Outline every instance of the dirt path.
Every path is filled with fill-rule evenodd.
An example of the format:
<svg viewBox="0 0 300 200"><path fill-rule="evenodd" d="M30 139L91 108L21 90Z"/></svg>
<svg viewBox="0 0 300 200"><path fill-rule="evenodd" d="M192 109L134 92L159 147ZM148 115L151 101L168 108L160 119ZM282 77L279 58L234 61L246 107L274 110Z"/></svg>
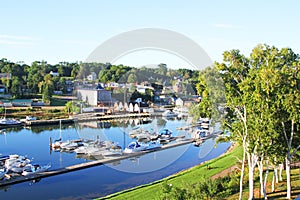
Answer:
<svg viewBox="0 0 300 200"><path fill-rule="evenodd" d="M226 169L219 173L212 176L211 178L214 179L227 176L228 175L233 171L237 170L238 169L237 165L235 165L231 167Z"/></svg>

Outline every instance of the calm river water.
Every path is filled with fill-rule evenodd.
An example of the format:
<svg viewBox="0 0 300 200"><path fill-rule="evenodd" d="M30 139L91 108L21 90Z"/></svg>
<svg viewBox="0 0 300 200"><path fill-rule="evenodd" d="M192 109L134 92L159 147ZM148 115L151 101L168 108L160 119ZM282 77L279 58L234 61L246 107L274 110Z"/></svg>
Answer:
<svg viewBox="0 0 300 200"><path fill-rule="evenodd" d="M0 199L92 199L143 184L149 183L193 166L210 159L217 157L226 151L231 143L223 143L219 144L214 148L215 140L208 140L199 147L195 147L191 144L156 152L151 153L135 158L123 160L117 163L113 163L94 167L77 171L46 178L33 182L27 182L5 187L0 189ZM32 163L37 163L43 165L51 163L51 169L55 169L90 161L84 158L78 158L75 153L57 152L50 151L49 144L49 138L55 139L61 136L64 140L80 138L89 139L93 139L108 140L116 142L123 148L127 146L132 140L128 135L129 131L136 126L137 121L131 120L126 122L104 122L100 123L94 122L71 125L53 126L40 126L29 129L25 128L9 129L3 130L0 134L0 153L4 155L11 154L16 154L25 155L32 159ZM187 126L187 120L169 120L158 118L152 121L152 123L142 125L144 129L157 129L168 128L172 130L174 135L183 135L190 137L188 132L176 130L177 127ZM153 143L149 145L157 146L158 144Z"/></svg>

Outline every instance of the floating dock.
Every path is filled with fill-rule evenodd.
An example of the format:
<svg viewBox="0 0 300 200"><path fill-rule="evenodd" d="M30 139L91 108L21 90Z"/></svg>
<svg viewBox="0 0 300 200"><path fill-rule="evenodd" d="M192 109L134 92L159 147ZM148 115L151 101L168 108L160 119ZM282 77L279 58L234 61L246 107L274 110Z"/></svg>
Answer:
<svg viewBox="0 0 300 200"><path fill-rule="evenodd" d="M152 148L142 151L134 153L128 154L123 154L117 157L113 157L105 158L100 160L92 161L84 163L74 165L63 168L57 169L52 170L28 176L20 176L22 175L6 180L0 180L0 187L30 181L43 178L60 174L66 173L83 169L101 165L115 162L133 157L140 156L149 153L163 150L175 147L192 143L194 140L191 138L187 139L183 139L170 144L167 144L160 147L156 147Z"/></svg>
<svg viewBox="0 0 300 200"><path fill-rule="evenodd" d="M77 122L96 121L104 121L117 119L132 118L144 118L152 116L148 113L127 113L129 114L124 114L106 115L102 115L98 116L95 114L82 114L74 116L74 118L59 119L45 120L39 120L27 121L25 122L25 126L29 126L46 125L57 125L61 122L63 124L67 124Z"/></svg>

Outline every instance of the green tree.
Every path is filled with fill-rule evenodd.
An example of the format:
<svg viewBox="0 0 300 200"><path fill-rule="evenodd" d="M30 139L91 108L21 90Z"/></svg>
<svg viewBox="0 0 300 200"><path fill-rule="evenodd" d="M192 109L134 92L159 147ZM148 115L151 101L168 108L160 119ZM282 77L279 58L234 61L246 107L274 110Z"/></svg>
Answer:
<svg viewBox="0 0 300 200"><path fill-rule="evenodd" d="M22 89L23 85L23 81L18 77L17 76L13 76L12 78L12 82L10 91L12 95L16 98L20 98L23 94L23 90Z"/></svg>
<svg viewBox="0 0 300 200"><path fill-rule="evenodd" d="M54 91L55 87L53 82L52 80L52 76L49 74L47 74L44 78L44 80L42 86L42 90L43 98L45 103L50 103L51 98L54 93Z"/></svg>

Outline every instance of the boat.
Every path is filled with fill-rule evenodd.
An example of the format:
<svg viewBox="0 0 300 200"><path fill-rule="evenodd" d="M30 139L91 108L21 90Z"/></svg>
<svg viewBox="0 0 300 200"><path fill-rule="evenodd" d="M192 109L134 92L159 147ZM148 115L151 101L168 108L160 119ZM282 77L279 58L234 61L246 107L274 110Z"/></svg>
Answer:
<svg viewBox="0 0 300 200"><path fill-rule="evenodd" d="M201 139L201 138L203 139L207 137L207 136L211 134L209 130L205 129L204 129L200 127L200 128L197 129L193 131L192 136L192 138L197 139Z"/></svg>
<svg viewBox="0 0 300 200"><path fill-rule="evenodd" d="M0 127L5 127L9 126L7 127L14 126L21 126L22 124L22 122L18 120L14 119L7 119L6 116L6 106L5 108L5 112L4 117L0 119Z"/></svg>
<svg viewBox="0 0 300 200"><path fill-rule="evenodd" d="M3 126L1 127L12 126L21 126L22 124L22 122L18 120L14 119L7 119L6 117L2 117L4 118L0 119L0 127Z"/></svg>
<svg viewBox="0 0 300 200"><path fill-rule="evenodd" d="M125 148L123 152L124 153L133 153L142 151L147 149L148 147L148 145L140 143L139 144L136 140L136 142L133 142L129 143L128 147Z"/></svg>
<svg viewBox="0 0 300 200"><path fill-rule="evenodd" d="M10 156L8 155L1 155L0 158L0 162L6 162L4 161L10 158Z"/></svg>
<svg viewBox="0 0 300 200"><path fill-rule="evenodd" d="M30 159L26 158L25 156L21 156L16 154L11 154L13 155L9 155L9 158L5 160L5 165L4 163L5 168L9 170L14 167L18 167L25 166L25 165L30 163Z"/></svg>
<svg viewBox="0 0 300 200"><path fill-rule="evenodd" d="M172 111L168 110L166 110L166 111L162 113L162 117L170 118L175 117L179 116L178 115L178 114Z"/></svg>
<svg viewBox="0 0 300 200"><path fill-rule="evenodd" d="M170 138L172 135L172 131L170 129L166 128L165 128L161 130L160 133L160 137L163 138Z"/></svg>
<svg viewBox="0 0 300 200"><path fill-rule="evenodd" d="M27 163L23 163L25 162L21 163L18 163L10 167L9 170L15 173L22 173L24 170L29 169L31 168L31 164Z"/></svg>
<svg viewBox="0 0 300 200"><path fill-rule="evenodd" d="M61 143L59 148L66 151L72 151L81 146L83 146L83 145L82 141L84 140L79 139L77 140L71 140L64 142Z"/></svg>
<svg viewBox="0 0 300 200"><path fill-rule="evenodd" d="M53 144L50 137L50 140L51 141L50 146L53 150L54 149L60 148L62 143L62 137L61 124L61 120L59 121L60 129L60 138L55 140L54 140Z"/></svg>
<svg viewBox="0 0 300 200"><path fill-rule="evenodd" d="M2 180L5 176L7 173L7 169L3 168L1 169L0 170L0 180Z"/></svg>
<svg viewBox="0 0 300 200"><path fill-rule="evenodd" d="M26 118L25 119L21 119L20 121L26 123L28 121L33 121L37 120L37 118L32 116L26 116Z"/></svg>
<svg viewBox="0 0 300 200"><path fill-rule="evenodd" d="M23 170L22 175L25 176L31 175L43 172L48 171L48 170L51 166L50 164L43 166L38 165L40 164L33 164L35 165L30 165L32 166L28 169Z"/></svg>

